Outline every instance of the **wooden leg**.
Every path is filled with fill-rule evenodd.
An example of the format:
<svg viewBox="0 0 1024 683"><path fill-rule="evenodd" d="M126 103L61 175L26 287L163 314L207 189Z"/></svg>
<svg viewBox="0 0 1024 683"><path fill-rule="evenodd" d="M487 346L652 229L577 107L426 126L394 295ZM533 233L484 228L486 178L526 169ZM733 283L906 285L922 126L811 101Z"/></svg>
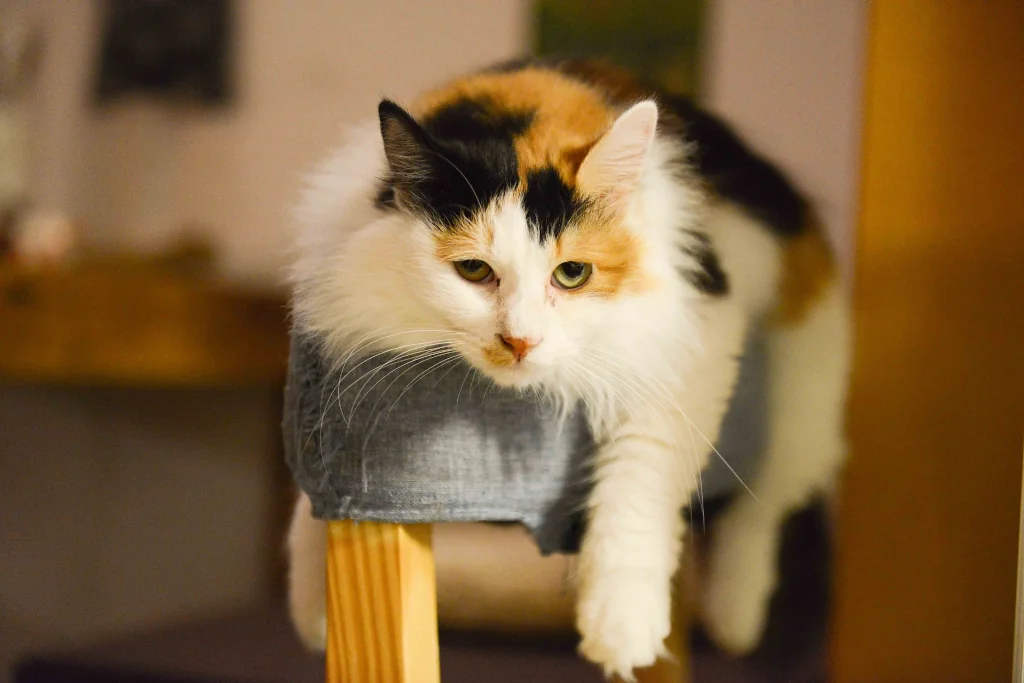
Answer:
<svg viewBox="0 0 1024 683"><path fill-rule="evenodd" d="M327 683L439 683L440 677L438 645L435 574L429 525L406 525L335 521L328 524Z"/></svg>

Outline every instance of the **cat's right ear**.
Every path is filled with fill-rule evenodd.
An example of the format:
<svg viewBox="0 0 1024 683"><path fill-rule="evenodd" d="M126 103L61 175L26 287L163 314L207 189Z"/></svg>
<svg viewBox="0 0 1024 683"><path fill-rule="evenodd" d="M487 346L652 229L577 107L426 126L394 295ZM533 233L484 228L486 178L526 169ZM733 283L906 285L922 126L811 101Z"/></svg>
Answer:
<svg viewBox="0 0 1024 683"><path fill-rule="evenodd" d="M651 99L635 104L618 117L611 127L598 141L583 160L577 175L578 186L591 195L603 198L612 204L621 206L640 186L649 153L655 136L658 117L657 105Z"/></svg>
<svg viewBox="0 0 1024 683"><path fill-rule="evenodd" d="M380 102L378 109L381 133L385 153L391 173L391 179L399 190L411 191L419 183L431 178L434 172L433 163L435 156L429 136L410 114L394 102L385 99Z"/></svg>

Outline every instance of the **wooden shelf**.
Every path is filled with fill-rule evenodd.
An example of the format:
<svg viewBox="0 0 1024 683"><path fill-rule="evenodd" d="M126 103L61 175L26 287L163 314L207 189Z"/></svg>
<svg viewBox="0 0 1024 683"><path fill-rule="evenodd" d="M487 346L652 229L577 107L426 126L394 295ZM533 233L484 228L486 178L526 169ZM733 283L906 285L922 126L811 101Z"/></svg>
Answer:
<svg viewBox="0 0 1024 683"><path fill-rule="evenodd" d="M0 383L33 383L197 387L283 384L288 354L287 317L284 294L230 286L210 279L146 267L80 267L44 270L0 265Z"/></svg>

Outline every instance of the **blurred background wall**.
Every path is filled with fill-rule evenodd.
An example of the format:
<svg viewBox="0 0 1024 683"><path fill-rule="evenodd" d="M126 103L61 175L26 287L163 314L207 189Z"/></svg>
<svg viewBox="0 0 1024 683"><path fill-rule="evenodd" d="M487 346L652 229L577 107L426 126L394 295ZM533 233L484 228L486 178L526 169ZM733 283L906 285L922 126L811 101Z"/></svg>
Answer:
<svg viewBox="0 0 1024 683"><path fill-rule="evenodd" d="M259 279L276 278L285 259L287 206L295 197L302 174L338 137L339 125L363 119L382 95L406 101L427 85L485 62L522 53L530 43L531 4L525 0L484 0L469 7L457 0L428 3L388 0L379 3L311 1L295 7L284 0L258 0L238 4L239 101L224 111L182 111L128 104L96 112L88 104L99 18L96 4L38 0L33 4L48 28L46 61L33 100L33 185L38 202L82 216L99 245L157 248L183 223L208 225L230 273ZM707 5L699 89L710 106L725 115L771 157L779 159L820 205L826 222L848 260L853 218L865 0L818 4L789 0L768 4L750 0L720 0Z"/></svg>
<svg viewBox="0 0 1024 683"><path fill-rule="evenodd" d="M88 98L98 24L96 3L37 0L22 5L39 18L45 33L44 61L31 98L33 196L39 203L83 218L90 241L102 247L157 249L184 223L204 224L230 276L276 282L285 258L285 216L305 171L338 136L338 125L371 115L380 95L403 100L446 76L528 49L532 4L524 0L435 1L251 0L238 3L238 99L223 111L188 111L132 104L96 111ZM226 610L271 596L264 566L268 507L272 501L274 401L260 393L241 391L161 391L2 387L0 391L0 538L5 563L0 582L0 667L17 649L90 640L186 614ZM701 89L709 103L738 125L762 150L778 159L821 204L825 222L847 260L851 257L864 0L824 3L715 0L705 18Z"/></svg>
<svg viewBox="0 0 1024 683"><path fill-rule="evenodd" d="M393 0L378 3L311 1L298 7L281 0L258 0L237 4L239 100L224 111L188 111L129 104L96 111L88 105L99 16L96 4L38 0L32 4L49 29L43 72L33 97L32 185L38 202L79 215L90 225L90 238L106 246L155 248L184 223L208 225L230 273L263 279L276 277L285 258L287 205L295 198L302 174L338 136L339 125L363 119L383 94L404 101L430 83L488 61L522 53L530 43L531 5L525 0L484 0L470 8L455 0L427 4ZM779 159L821 206L826 221L848 258L854 199L865 0L821 4L786 0L769 4L748 0L721 0L707 4L699 90L708 104L731 120L770 156Z"/></svg>
<svg viewBox="0 0 1024 683"><path fill-rule="evenodd" d="M269 592L267 528L270 524L273 422L277 419L265 394L239 390L186 391L41 387L0 387L0 557L0 681L17 653L32 648L66 647L112 637L133 629L204 613L227 611L266 600Z"/></svg>
<svg viewBox="0 0 1024 683"><path fill-rule="evenodd" d="M150 247L166 239L166 232L187 221L209 225L230 274L275 279L284 260L286 208L295 199L301 175L339 136L339 125L372 116L382 94L403 101L430 83L481 64L521 53L527 42L527 4L521 0L483 0L479 2L384 0L379 2L258 0L236 3L238 101L223 111L190 111L128 104L97 112L88 105L99 20L98 4L40 0L37 4L49 28L46 63L35 103L37 151L34 172L40 200L85 218L102 245Z"/></svg>
<svg viewBox="0 0 1024 683"><path fill-rule="evenodd" d="M704 101L711 109L722 113L770 158L780 164L816 204L848 277L852 263L857 204L864 45L869 1L808 2L801 0L715 0L708 3L701 84Z"/></svg>

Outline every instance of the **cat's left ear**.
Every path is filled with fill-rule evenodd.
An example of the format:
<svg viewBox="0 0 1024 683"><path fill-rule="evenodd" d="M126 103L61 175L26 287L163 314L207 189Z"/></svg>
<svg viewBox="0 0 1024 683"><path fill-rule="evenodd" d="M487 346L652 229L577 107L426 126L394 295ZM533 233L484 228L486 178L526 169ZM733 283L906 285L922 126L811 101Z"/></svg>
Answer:
<svg viewBox="0 0 1024 683"><path fill-rule="evenodd" d="M648 100L635 104L618 117L612 126L598 141L584 158L577 175L577 185L584 193L606 199L615 203L629 198L639 186L656 130L658 117L657 106L654 101Z"/></svg>
<svg viewBox="0 0 1024 683"><path fill-rule="evenodd" d="M385 99L380 102L378 109L382 139L385 153L392 176L393 181L399 190L412 193L417 184L433 177L435 173L434 160L436 155L432 150L432 141L427 133L415 120L411 115L394 102Z"/></svg>

